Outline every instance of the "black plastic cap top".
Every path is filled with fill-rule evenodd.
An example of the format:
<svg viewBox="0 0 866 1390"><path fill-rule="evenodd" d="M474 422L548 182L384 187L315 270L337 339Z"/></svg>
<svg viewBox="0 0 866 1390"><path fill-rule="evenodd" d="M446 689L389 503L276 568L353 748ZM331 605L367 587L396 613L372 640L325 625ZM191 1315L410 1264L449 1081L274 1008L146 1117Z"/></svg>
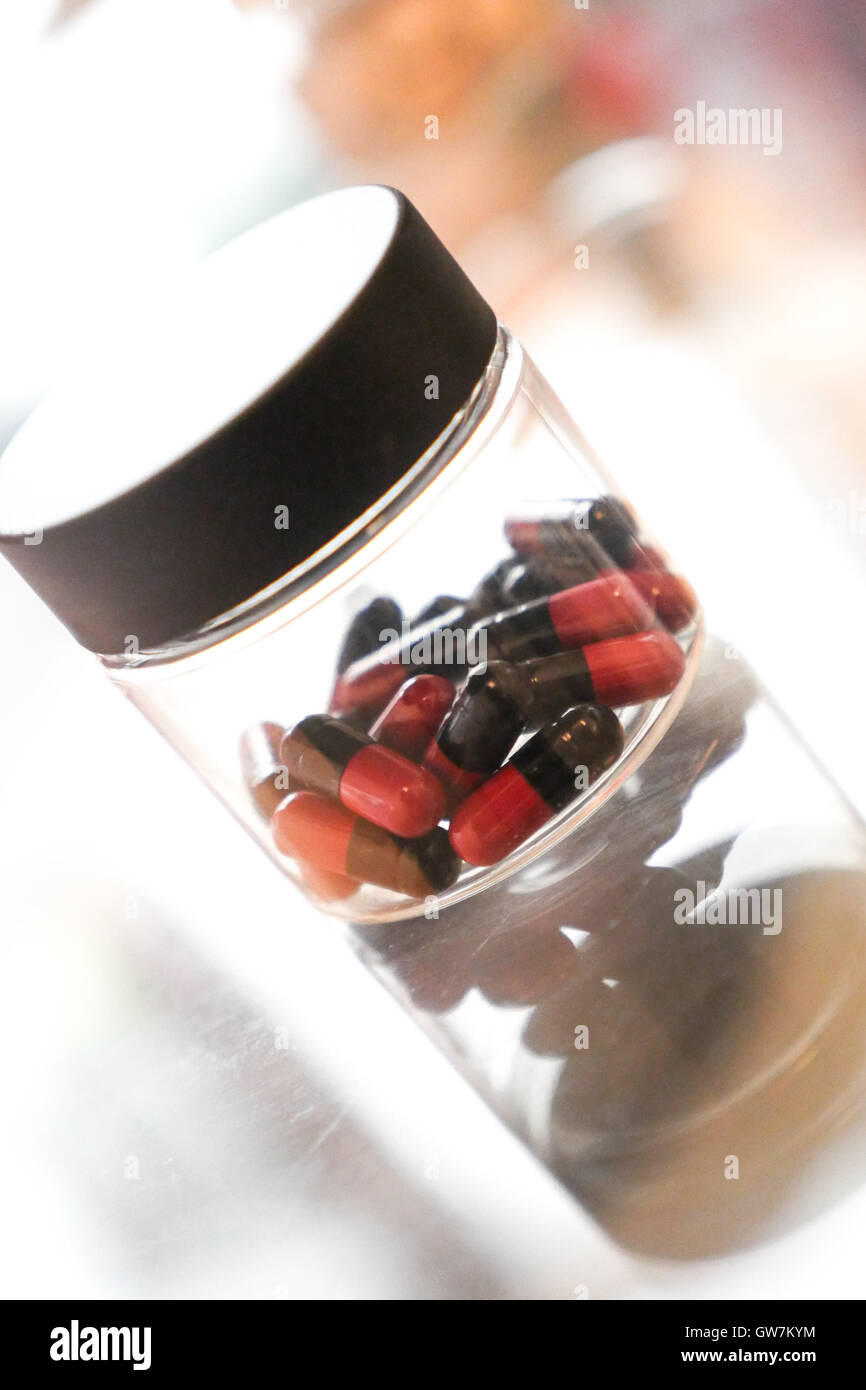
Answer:
<svg viewBox="0 0 866 1390"><path fill-rule="evenodd" d="M187 294L175 299L157 322L154 347L147 357L138 328L124 346L112 345L112 369L46 401L22 427L0 460L0 550L86 648L105 654L122 652L133 635L143 651L193 633L272 584L325 546L392 488L451 423L481 378L496 343L496 317L413 206L398 191L372 186L330 193L278 216L207 258Z"/></svg>

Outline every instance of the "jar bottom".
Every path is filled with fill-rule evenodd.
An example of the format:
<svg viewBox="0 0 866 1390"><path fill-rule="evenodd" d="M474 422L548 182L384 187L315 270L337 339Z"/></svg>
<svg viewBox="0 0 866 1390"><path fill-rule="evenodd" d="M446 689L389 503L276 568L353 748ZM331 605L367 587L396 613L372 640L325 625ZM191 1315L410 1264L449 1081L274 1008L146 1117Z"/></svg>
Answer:
<svg viewBox="0 0 866 1390"><path fill-rule="evenodd" d="M607 797L583 829L487 893L443 912L440 920L357 927L353 936L361 958L454 1062L475 1089L621 1246L658 1259L707 1258L744 1250L797 1228L861 1186L866 1118L866 1049L864 1043L866 829L725 640L708 633L690 691L676 717L617 797Z"/></svg>

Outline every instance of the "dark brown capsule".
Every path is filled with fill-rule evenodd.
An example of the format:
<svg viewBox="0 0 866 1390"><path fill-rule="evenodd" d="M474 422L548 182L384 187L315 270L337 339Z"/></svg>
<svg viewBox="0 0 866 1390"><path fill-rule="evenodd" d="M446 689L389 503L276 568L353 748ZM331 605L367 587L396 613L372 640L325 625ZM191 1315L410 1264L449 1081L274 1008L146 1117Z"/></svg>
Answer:
<svg viewBox="0 0 866 1390"><path fill-rule="evenodd" d="M258 812L263 819L269 820L278 805L290 791L295 790L299 784L293 782L280 757L280 745L285 731L281 726L269 720L249 727L243 734L240 741L240 757L242 776Z"/></svg>

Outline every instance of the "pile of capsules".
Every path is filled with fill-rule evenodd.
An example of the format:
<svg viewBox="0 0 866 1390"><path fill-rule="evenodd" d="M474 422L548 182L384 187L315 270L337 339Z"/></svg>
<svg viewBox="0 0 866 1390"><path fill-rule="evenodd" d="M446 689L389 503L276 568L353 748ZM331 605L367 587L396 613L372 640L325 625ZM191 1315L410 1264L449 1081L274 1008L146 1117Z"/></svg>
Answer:
<svg viewBox="0 0 866 1390"><path fill-rule="evenodd" d="M241 741L242 775L260 815L268 819L276 848L294 861L307 889L324 900L344 900L365 882L417 900L442 893L455 882L463 865L495 865L586 790L621 756L624 731L615 711L665 697L684 674L685 657L677 637L693 622L697 602L690 585L639 539L633 517L616 498L565 501L506 521L505 533L513 553L482 579L468 599L438 596L409 625L392 599L378 597L357 615L344 636L329 713L309 715L288 731L269 721L246 730Z"/></svg>

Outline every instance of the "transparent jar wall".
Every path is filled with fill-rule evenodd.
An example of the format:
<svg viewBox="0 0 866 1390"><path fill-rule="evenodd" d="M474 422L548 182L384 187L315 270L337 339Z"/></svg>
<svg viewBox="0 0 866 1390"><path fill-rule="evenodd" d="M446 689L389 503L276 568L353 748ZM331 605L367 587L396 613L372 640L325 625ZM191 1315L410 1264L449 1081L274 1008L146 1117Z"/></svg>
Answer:
<svg viewBox="0 0 866 1390"><path fill-rule="evenodd" d="M241 773L238 744L244 731L263 720L288 728L306 716L328 710L337 658L350 618L376 596L393 597L409 619L439 595L468 596L484 576L511 553L502 529L506 516L520 516L527 504L616 493L555 396L509 334L503 329L482 387L447 440L413 470L404 493L389 497L338 550L320 559L312 582L290 576L282 590L176 647L109 661L112 678L208 783L280 867L329 911L360 923L429 913L428 904L365 883L342 900L319 898L303 868L276 851L268 824L257 812ZM440 895L436 906L445 906L505 878L589 816L633 769L663 733L687 691L699 645L696 621L678 636L687 658L685 673L672 695L621 712L626 738L622 757L601 779L507 858L488 869L464 868L455 886ZM656 542L641 529L639 538L657 549Z"/></svg>

